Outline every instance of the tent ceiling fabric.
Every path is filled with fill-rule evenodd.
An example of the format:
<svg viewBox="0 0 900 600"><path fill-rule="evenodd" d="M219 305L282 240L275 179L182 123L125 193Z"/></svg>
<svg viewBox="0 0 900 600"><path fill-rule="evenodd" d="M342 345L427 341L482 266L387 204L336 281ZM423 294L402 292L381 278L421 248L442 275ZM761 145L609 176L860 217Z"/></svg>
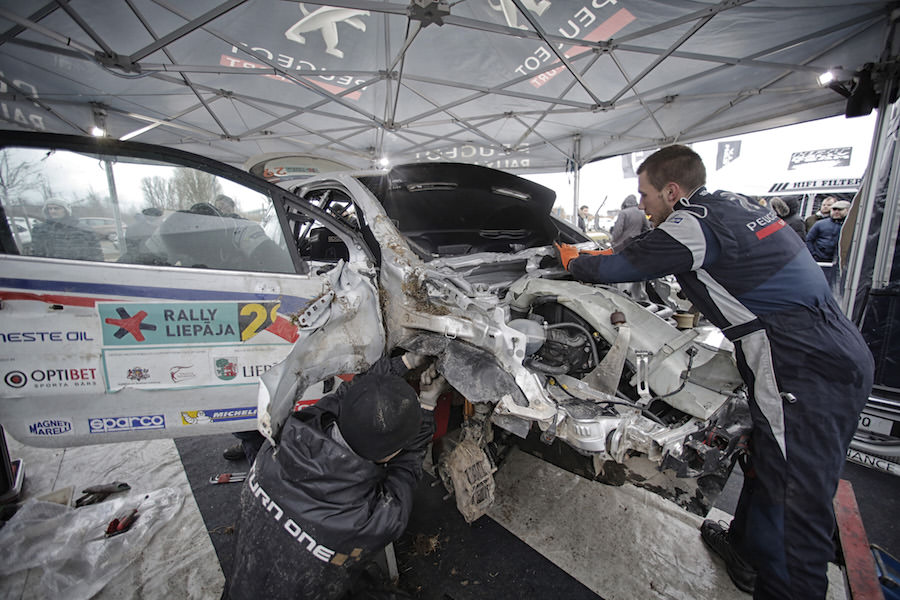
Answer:
<svg viewBox="0 0 900 600"><path fill-rule="evenodd" d="M369 0L334 0L327 4L273 0L191 0L57 0L42 6L32 0L5 0L0 7L0 114L6 127L86 134L98 117L113 137L166 145L238 165L258 154L280 152L314 154L365 168L384 155L394 163L433 160L469 161L509 170L556 171L596 159L673 143L703 140L843 114L847 99L816 83L819 72L840 66L839 78L847 80L866 63L882 65L892 62L892 12L898 3L860 0L446 0L413 0L410 4Z"/></svg>

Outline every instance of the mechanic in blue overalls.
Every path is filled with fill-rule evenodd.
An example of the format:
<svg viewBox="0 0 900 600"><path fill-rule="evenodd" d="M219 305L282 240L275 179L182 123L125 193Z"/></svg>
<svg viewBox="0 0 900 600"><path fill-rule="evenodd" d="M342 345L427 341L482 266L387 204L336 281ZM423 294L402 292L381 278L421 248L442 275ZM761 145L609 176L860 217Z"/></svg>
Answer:
<svg viewBox="0 0 900 600"><path fill-rule="evenodd" d="M701 537L712 550L724 559L729 575L740 590L754 591L754 598L824 598L827 590L827 562L834 557L832 504L847 449L873 381L873 359L859 332L840 310L823 275L800 238L777 215L742 196L727 192L705 190L706 172L700 156L684 145L667 146L646 159L638 169L640 205L655 226L617 254L606 256L580 255L573 246L559 246L562 265L581 281L604 283L641 281L674 273L688 299L734 343L739 371L748 387L753 425L743 487L730 529L707 519L700 528Z"/></svg>

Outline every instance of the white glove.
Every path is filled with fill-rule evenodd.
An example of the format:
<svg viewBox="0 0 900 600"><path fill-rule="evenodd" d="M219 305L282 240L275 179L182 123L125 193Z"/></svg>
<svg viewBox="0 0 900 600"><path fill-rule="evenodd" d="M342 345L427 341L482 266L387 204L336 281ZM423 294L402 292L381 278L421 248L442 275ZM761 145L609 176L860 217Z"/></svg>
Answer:
<svg viewBox="0 0 900 600"><path fill-rule="evenodd" d="M433 363L420 375L419 398L420 405L427 410L433 410L436 406L438 398L447 386L445 377L438 373Z"/></svg>
<svg viewBox="0 0 900 600"><path fill-rule="evenodd" d="M407 352L402 356L402 360L409 370L413 370L422 365L427 361L428 357L425 355L414 352Z"/></svg>

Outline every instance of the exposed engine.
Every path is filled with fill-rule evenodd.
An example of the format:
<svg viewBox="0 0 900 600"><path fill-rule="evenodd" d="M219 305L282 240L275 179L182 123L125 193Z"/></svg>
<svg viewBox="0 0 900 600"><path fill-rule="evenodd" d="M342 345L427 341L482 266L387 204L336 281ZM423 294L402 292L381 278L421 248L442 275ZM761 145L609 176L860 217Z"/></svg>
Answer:
<svg viewBox="0 0 900 600"><path fill-rule="evenodd" d="M634 483L648 488L700 514L708 510L728 476L750 426L746 400L727 340L712 326L677 329L674 307L645 298L641 303L614 287L589 285L558 279L562 275L538 268L541 256L535 252L530 262L492 263L489 272L470 257L431 261L423 283L433 309L427 327L406 317L415 333L402 346L438 357L438 368L469 403L491 407L478 413L476 431L487 421L514 435L521 447L541 453L540 445L563 445L571 455L566 468L611 484ZM440 463L446 486L455 492L461 512L470 520L484 513L489 488L484 476L496 466L496 441L488 435L470 435L465 426ZM454 331L454 311L464 309L464 323ZM472 454L473 443L480 448L484 459ZM457 477L449 476L451 463L456 465Z"/></svg>

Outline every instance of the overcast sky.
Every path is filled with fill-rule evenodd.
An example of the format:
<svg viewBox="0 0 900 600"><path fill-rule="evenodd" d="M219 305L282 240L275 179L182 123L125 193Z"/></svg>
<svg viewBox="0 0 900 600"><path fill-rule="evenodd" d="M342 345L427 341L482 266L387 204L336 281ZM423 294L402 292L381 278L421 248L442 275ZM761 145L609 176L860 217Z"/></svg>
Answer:
<svg viewBox="0 0 900 600"><path fill-rule="evenodd" d="M707 170L707 187L711 189L723 189L751 195L763 194L776 182L824 178L861 178L868 160L876 116L875 111L869 116L850 119L841 116L760 132L693 144L693 148L702 156ZM593 213L603 204L601 215L610 209L618 209L627 194L637 194L637 177L624 177L621 156L586 165L581 172L579 205L588 205ZM828 164L811 165L789 170L791 155L795 152L852 147L852 158L849 165L837 167ZM556 206L562 206L568 215L572 213L574 194L573 175L564 173L523 175L530 179L552 188L557 192ZM741 140L740 157L718 171L716 167L719 142ZM634 167L639 166L641 157L636 158Z"/></svg>

